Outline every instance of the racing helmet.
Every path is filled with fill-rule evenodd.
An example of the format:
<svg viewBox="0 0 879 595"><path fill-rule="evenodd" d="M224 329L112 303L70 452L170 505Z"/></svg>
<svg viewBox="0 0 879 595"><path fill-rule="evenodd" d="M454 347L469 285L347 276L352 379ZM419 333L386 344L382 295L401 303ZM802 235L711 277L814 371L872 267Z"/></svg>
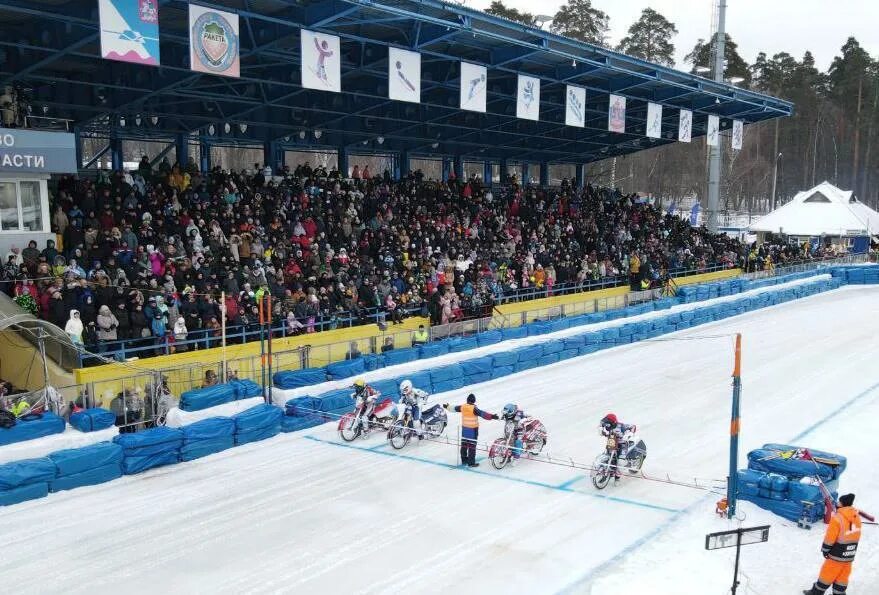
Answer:
<svg viewBox="0 0 879 595"><path fill-rule="evenodd" d="M364 391L366 387L366 384L364 380L359 378L354 381L352 386L357 394L358 394Z"/></svg>
<svg viewBox="0 0 879 595"><path fill-rule="evenodd" d="M615 428L618 423L618 417L613 413L608 413L600 422L602 427L606 429L611 429Z"/></svg>
<svg viewBox="0 0 879 595"><path fill-rule="evenodd" d="M410 380L406 379L400 383L399 389L401 396L408 396L412 393L413 389L413 384Z"/></svg>
<svg viewBox="0 0 879 595"><path fill-rule="evenodd" d="M507 403L509 404L504 405L502 412L502 417L505 419L511 419L515 416L518 409L517 405L511 403Z"/></svg>

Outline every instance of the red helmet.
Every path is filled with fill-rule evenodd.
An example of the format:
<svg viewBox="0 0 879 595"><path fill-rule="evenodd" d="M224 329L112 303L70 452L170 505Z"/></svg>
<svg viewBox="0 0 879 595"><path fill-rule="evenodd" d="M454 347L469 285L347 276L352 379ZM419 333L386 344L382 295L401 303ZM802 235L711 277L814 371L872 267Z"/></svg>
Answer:
<svg viewBox="0 0 879 595"><path fill-rule="evenodd" d="M613 413L608 413L602 420L602 425L611 425L615 426L618 422L617 416Z"/></svg>

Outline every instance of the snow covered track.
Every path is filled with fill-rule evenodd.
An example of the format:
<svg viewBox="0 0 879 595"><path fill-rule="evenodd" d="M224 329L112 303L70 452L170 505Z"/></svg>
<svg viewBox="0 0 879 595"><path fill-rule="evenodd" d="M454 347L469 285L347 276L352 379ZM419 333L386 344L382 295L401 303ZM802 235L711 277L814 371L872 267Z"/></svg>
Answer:
<svg viewBox="0 0 879 595"><path fill-rule="evenodd" d="M631 479L597 494L580 471L525 460L498 473L484 464L476 471L452 470L458 454L452 445L423 443L392 452L379 434L342 448L332 423L302 433L288 434L193 461L11 507L4 519L0 573L10 592L21 593L169 593L426 593L449 592L486 593L713 594L728 592L732 563L725 552L702 552L704 534L729 527L713 516L714 498L687 488ZM856 503L871 511L870 497L879 487L873 464L879 452L872 421L879 415L879 287L843 288L653 340L622 346L477 385L439 398L456 404L468 390L477 394L479 406L493 412L511 401L540 418L549 430L549 450L590 462L604 446L595 425L608 410L637 426L649 449L644 471L686 471L697 477L725 477L733 332L744 334L742 453L769 441L798 441L814 448L836 449L850 458L842 488L861 494ZM772 523L770 543L743 550L743 565L753 593L794 593L811 583L819 565L820 529L807 532L743 503L748 524ZM879 582L879 539L866 531L852 579L852 592L866 593ZM502 431L498 422L482 422L481 441L491 440ZM700 340L665 341L692 336L717 336Z"/></svg>

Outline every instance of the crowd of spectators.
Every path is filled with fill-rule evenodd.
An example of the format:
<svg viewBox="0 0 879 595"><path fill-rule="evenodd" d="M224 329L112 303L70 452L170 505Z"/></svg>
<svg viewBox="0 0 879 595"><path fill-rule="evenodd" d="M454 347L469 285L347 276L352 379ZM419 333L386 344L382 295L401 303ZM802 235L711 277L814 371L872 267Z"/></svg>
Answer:
<svg viewBox="0 0 879 595"><path fill-rule="evenodd" d="M53 198L52 226L59 239L38 247L35 242L8 255L3 271L4 288L25 308L65 329L74 341L99 351L122 339L163 352L215 345L220 333L221 307L225 306L228 327L258 328L260 297L268 291L273 297L272 319L289 334L313 332L343 324L374 322L379 312L388 323L399 323L408 312L420 312L440 324L489 313L498 300L522 294L551 294L561 288L628 281L636 288L656 284L670 271L739 266L748 261L748 247L727 236L710 234L636 196L590 186L577 190L566 180L555 190L521 186L513 179L503 187L485 188L476 180L427 181L417 172L397 181L356 167L349 179L337 171L306 165L274 172L264 166L236 173L217 168L205 173L164 162L155 170L146 157L133 172L101 172L96 179L61 178Z"/></svg>

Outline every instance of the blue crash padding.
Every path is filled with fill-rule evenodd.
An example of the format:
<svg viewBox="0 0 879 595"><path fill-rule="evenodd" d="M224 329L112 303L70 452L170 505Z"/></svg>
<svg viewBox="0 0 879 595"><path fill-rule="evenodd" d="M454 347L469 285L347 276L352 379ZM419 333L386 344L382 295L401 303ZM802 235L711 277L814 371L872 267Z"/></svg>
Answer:
<svg viewBox="0 0 879 595"><path fill-rule="evenodd" d="M562 351L565 348L563 340L552 340L541 344L542 350L542 355L548 355Z"/></svg>
<svg viewBox="0 0 879 595"><path fill-rule="evenodd" d="M420 371L408 375L407 378L412 382L414 387L425 391L429 393L434 391L429 371Z"/></svg>
<svg viewBox="0 0 879 595"><path fill-rule="evenodd" d="M128 451L142 451L135 454L146 454L147 449L151 452L163 452L170 449L178 449L183 441L183 434L180 429L161 426L134 433L121 434L114 437L113 442L119 444L128 454Z"/></svg>
<svg viewBox="0 0 879 595"><path fill-rule="evenodd" d="M144 455L126 454L122 462L122 472L127 475L136 474L152 468L179 463L179 447L173 450Z"/></svg>
<svg viewBox="0 0 879 595"><path fill-rule="evenodd" d="M234 415L233 417L235 424L235 433L237 434L256 430L280 424L280 420L283 415L283 411L278 407L268 404L261 404Z"/></svg>
<svg viewBox="0 0 879 595"><path fill-rule="evenodd" d="M49 486L48 482L39 482L5 490L0 490L0 506L7 506L16 504L30 500L41 498L47 496L49 492Z"/></svg>
<svg viewBox="0 0 879 595"><path fill-rule="evenodd" d="M230 435L195 441L185 444L180 451L180 461L190 461L226 450L235 446L235 436L230 434Z"/></svg>
<svg viewBox="0 0 879 595"><path fill-rule="evenodd" d="M115 414L108 410L100 408L90 408L71 414L69 420L70 425L80 431L85 432L91 432L106 429L115 425Z"/></svg>
<svg viewBox="0 0 879 595"><path fill-rule="evenodd" d="M251 430L243 432L236 433L235 438L235 445L241 445L263 440L279 435L281 428L280 418L276 424L266 427Z"/></svg>
<svg viewBox="0 0 879 595"><path fill-rule="evenodd" d="M569 319L565 318L560 318L550 322L550 332L556 332L570 328L571 324Z"/></svg>
<svg viewBox="0 0 879 595"><path fill-rule="evenodd" d="M229 383L233 388L237 400L259 396L263 395L263 390L261 386L252 380L246 379L234 380Z"/></svg>
<svg viewBox="0 0 879 595"><path fill-rule="evenodd" d="M58 477L49 483L49 488L50 492L56 492L73 489L86 486L99 484L114 480L122 476L121 459L119 461L101 466L87 469L74 474Z"/></svg>
<svg viewBox="0 0 879 595"><path fill-rule="evenodd" d="M390 398L395 401L399 401L400 394L399 391L399 384L405 376L398 379L390 379L374 381L369 383L371 387L380 393L379 399L386 398Z"/></svg>
<svg viewBox="0 0 879 595"><path fill-rule="evenodd" d="M402 348L400 349L393 349L384 353L385 366L388 367L418 360L419 358L420 352L419 348Z"/></svg>
<svg viewBox="0 0 879 595"><path fill-rule="evenodd" d="M507 365L503 366L497 366L493 367L491 374L492 379L501 377L515 373L516 365Z"/></svg>
<svg viewBox="0 0 879 595"><path fill-rule="evenodd" d="M362 356L364 363L364 367L366 371L372 371L383 368L385 367L386 363L384 355L380 354L370 354Z"/></svg>
<svg viewBox="0 0 879 595"><path fill-rule="evenodd" d="M12 428L0 428L0 446L25 441L42 437L61 433L65 431L66 425L65 420L51 412L46 412L36 419L18 419Z"/></svg>
<svg viewBox="0 0 879 595"><path fill-rule="evenodd" d="M447 340L449 348L449 352L453 353L471 350L476 348L478 345L476 337L454 337Z"/></svg>
<svg viewBox="0 0 879 595"><path fill-rule="evenodd" d="M437 393L460 389L464 386L464 382L463 375L455 378L434 383L434 392Z"/></svg>
<svg viewBox="0 0 879 595"><path fill-rule="evenodd" d="M585 335L581 334L568 337L562 340L565 350L578 349L586 344Z"/></svg>
<svg viewBox="0 0 879 595"><path fill-rule="evenodd" d="M310 415L312 416L300 417L293 417L285 416L281 422L281 432L291 432L314 427L324 423L324 419L316 415Z"/></svg>
<svg viewBox="0 0 879 595"><path fill-rule="evenodd" d="M479 347L495 344L500 342L504 339L501 330L492 330L477 334L477 342Z"/></svg>
<svg viewBox="0 0 879 595"><path fill-rule="evenodd" d="M514 350L512 351L500 352L492 355L492 363L493 367L511 366L517 363L519 359L519 353Z"/></svg>
<svg viewBox="0 0 879 595"><path fill-rule="evenodd" d="M463 384L465 386L479 383L488 381L492 379L492 374L491 370L486 372L482 372L470 375L465 377Z"/></svg>
<svg viewBox="0 0 879 595"><path fill-rule="evenodd" d="M365 370L365 364L361 357L356 359L336 362L329 364L326 368L329 379L344 379L362 374Z"/></svg>
<svg viewBox="0 0 879 595"><path fill-rule="evenodd" d="M298 417L310 417L320 410L321 400L310 396L292 398L285 403L285 416Z"/></svg>
<svg viewBox="0 0 879 595"><path fill-rule="evenodd" d="M448 343L444 341L435 341L419 346L420 359L429 358L447 354L449 351Z"/></svg>
<svg viewBox="0 0 879 595"><path fill-rule="evenodd" d="M450 380L456 378L460 378L464 376L462 366L458 364L452 364L450 365L430 369L430 376L435 392L440 392L436 387L437 383Z"/></svg>
<svg viewBox="0 0 879 595"><path fill-rule="evenodd" d="M518 364L535 361L543 355L543 349L541 345L537 344L524 347L514 350L518 355Z"/></svg>
<svg viewBox="0 0 879 595"><path fill-rule="evenodd" d="M506 328L501 330L502 337L504 341L524 338L528 336L528 330L527 326L518 326L520 327Z"/></svg>
<svg viewBox="0 0 879 595"><path fill-rule="evenodd" d="M550 365L559 361L559 353L552 353L547 355L541 356L538 361L538 366L543 366Z"/></svg>
<svg viewBox="0 0 879 595"><path fill-rule="evenodd" d="M566 349L558 353L559 360L569 359L579 356L579 348L572 348L570 349Z"/></svg>
<svg viewBox="0 0 879 595"><path fill-rule="evenodd" d="M220 438L229 437L233 435L236 427L235 422L231 417L225 417L219 416L202 420L183 427L181 429L183 434L184 444Z"/></svg>
<svg viewBox="0 0 879 595"><path fill-rule="evenodd" d="M57 469L57 475L60 477L78 474L88 470L111 465L119 466L123 458L123 448L117 444L112 442L103 442L78 448L61 450L49 454L48 458L53 462Z"/></svg>
<svg viewBox="0 0 879 595"><path fill-rule="evenodd" d="M317 398L319 402L319 410L322 412L330 412L350 406L353 406L354 402L351 396L353 390L347 389L341 389L321 394Z"/></svg>
<svg viewBox="0 0 879 595"><path fill-rule="evenodd" d="M493 360L493 356L485 356L460 362L462 373L466 378L475 374L490 373L494 365Z"/></svg>
<svg viewBox="0 0 879 595"><path fill-rule="evenodd" d="M547 334L552 332L552 326L550 322L541 321L543 322L533 322L525 325L528 329L528 336L533 336Z"/></svg>
<svg viewBox="0 0 879 595"><path fill-rule="evenodd" d="M57 469L53 461L46 457L27 459L12 462L0 465L0 490L8 490L25 485L50 481L56 477Z"/></svg>
<svg viewBox="0 0 879 595"><path fill-rule="evenodd" d="M282 389L292 389L315 385L325 382L327 378L326 368L323 367L319 368L310 368L278 372L273 375L273 385Z"/></svg>
<svg viewBox="0 0 879 595"><path fill-rule="evenodd" d="M231 402L236 400L236 394L233 386L227 383L204 388L190 390L182 393L179 404L180 409L186 411L197 411Z"/></svg>

